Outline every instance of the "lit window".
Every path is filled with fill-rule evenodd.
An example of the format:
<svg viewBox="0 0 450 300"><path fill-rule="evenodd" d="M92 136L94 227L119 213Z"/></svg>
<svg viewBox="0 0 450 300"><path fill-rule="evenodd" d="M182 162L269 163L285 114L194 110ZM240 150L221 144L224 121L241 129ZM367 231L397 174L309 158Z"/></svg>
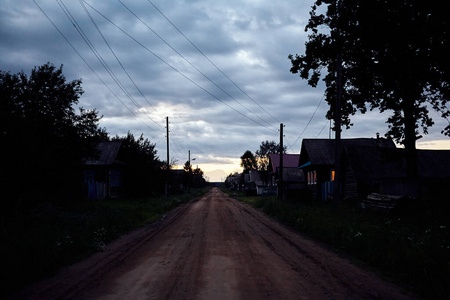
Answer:
<svg viewBox="0 0 450 300"><path fill-rule="evenodd" d="M331 181L334 181L335 179L335 170L332 170L331 173Z"/></svg>

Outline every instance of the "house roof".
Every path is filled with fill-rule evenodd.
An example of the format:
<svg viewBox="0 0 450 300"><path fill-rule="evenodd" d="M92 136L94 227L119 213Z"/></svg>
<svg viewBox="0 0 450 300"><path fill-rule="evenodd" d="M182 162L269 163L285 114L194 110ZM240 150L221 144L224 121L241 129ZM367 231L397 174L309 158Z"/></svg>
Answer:
<svg viewBox="0 0 450 300"><path fill-rule="evenodd" d="M334 165L335 159L335 139L303 139L301 149L300 157L298 166L301 166L309 162L313 165ZM342 139L340 144L344 147L351 145L358 147L369 147L396 148L396 147L392 140L383 138L356 138L354 139Z"/></svg>
<svg viewBox="0 0 450 300"><path fill-rule="evenodd" d="M344 154L351 167L356 178L365 178L369 179L382 178L406 178L406 161L404 149L398 149L374 147L360 147L353 145L347 145L344 150ZM424 179L450 179L450 150L417 150L418 177Z"/></svg>
<svg viewBox="0 0 450 300"><path fill-rule="evenodd" d="M262 184L262 182L259 172L255 170L250 170L249 173L249 181L252 182L256 183L258 186L258 184Z"/></svg>
<svg viewBox="0 0 450 300"><path fill-rule="evenodd" d="M290 168L290 167L294 168L298 167L299 162L300 154L283 154L283 167L286 168ZM269 164L274 172L279 166L280 168L280 155L278 154L269 154Z"/></svg>
<svg viewBox="0 0 450 300"><path fill-rule="evenodd" d="M283 168L283 181L286 182L304 182L305 180L305 176L303 170L299 169L296 167L294 168Z"/></svg>
<svg viewBox="0 0 450 300"><path fill-rule="evenodd" d="M119 152L121 144L121 142L113 141L110 142L102 142L97 144L96 149L98 151L99 155L97 159L92 160L88 160L86 161L86 165L105 165L120 164L124 164L116 160L118 152Z"/></svg>

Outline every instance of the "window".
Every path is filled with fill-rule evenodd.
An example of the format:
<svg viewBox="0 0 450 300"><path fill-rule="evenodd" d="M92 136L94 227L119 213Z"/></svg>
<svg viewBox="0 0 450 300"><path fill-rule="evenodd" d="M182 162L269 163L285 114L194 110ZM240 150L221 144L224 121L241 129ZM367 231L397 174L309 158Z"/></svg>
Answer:
<svg viewBox="0 0 450 300"><path fill-rule="evenodd" d="M307 183L308 185L312 185L317 183L317 175L316 171L309 171L307 174Z"/></svg>
<svg viewBox="0 0 450 300"><path fill-rule="evenodd" d="M331 170L331 181L334 181L335 179L335 170Z"/></svg>

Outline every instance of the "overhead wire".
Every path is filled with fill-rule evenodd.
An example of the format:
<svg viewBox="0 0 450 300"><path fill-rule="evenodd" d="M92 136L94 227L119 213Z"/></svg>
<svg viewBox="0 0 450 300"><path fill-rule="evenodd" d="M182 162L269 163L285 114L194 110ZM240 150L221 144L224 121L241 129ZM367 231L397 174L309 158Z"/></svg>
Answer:
<svg viewBox="0 0 450 300"><path fill-rule="evenodd" d="M134 86L138 91L142 97L152 109L156 112L156 110L141 90L137 85L133 79L120 60L108 42L95 21L88 10L87 9L82 1L80 0L79 2L90 19L96 29L102 38L105 43L108 47L115 58ZM155 124L156 124L161 127L163 127L162 125L158 123L153 120Z"/></svg>
<svg viewBox="0 0 450 300"><path fill-rule="evenodd" d="M147 103L153 107L136 84L134 80L132 79L130 74L128 73L120 60L117 56L112 48L102 33L92 16L87 9L82 1L80 0L80 3L96 29L102 38L105 43L108 47L119 64L127 75L130 80L134 85L137 90L139 91L142 96L147 102ZM175 149L178 153L182 155L182 153L179 147L184 148L173 136L170 136L170 139L174 142L169 144L176 146L170 148L175 148ZM150 118L152 121L160 127L164 128L165 127L155 121L151 118ZM78 24L76 26L80 27Z"/></svg>
<svg viewBox="0 0 450 300"><path fill-rule="evenodd" d="M135 13L126 5L120 0L117 1L121 4L136 18L145 26L151 31L162 41L169 47L185 61L205 78L224 93L237 103L242 107L252 114L254 115L262 121L266 123L270 126L274 126L272 124L263 119L245 106L226 91L203 72L199 69L183 55L171 45L160 35L145 22Z"/></svg>
<svg viewBox="0 0 450 300"><path fill-rule="evenodd" d="M200 49L181 31L163 12L150 0L147 1L168 21L186 40L206 59L226 78L248 98L260 108L270 116L276 121L279 123L282 123L268 111L265 109L251 97L240 87L212 61L209 58L204 52Z"/></svg>
<svg viewBox="0 0 450 300"><path fill-rule="evenodd" d="M156 131L146 123L139 118L117 95L106 83L98 74L86 60L80 53L73 45L64 34L52 20L39 4L34 0L33 1L34 3L53 26L63 38L75 52L86 65L96 76L100 81L114 96L138 121L142 122L145 126L153 131Z"/></svg>
<svg viewBox="0 0 450 300"><path fill-rule="evenodd" d="M114 81L124 93L131 102L139 109L145 109L135 100L131 94L127 89L109 66L107 62L103 59L102 55L99 53L94 45L90 40L76 20L70 12L65 5L62 0L57 0L57 2L74 27L88 46L94 54L95 56L111 77ZM159 126L162 126L152 119L148 114L144 113L147 118Z"/></svg>
<svg viewBox="0 0 450 300"><path fill-rule="evenodd" d="M316 138L318 138L327 125L328 122L326 122L320 131L317 135Z"/></svg>
<svg viewBox="0 0 450 300"><path fill-rule="evenodd" d="M295 141L295 142L290 145L291 148L301 137L308 127L316 113L322 102L325 96L325 94L320 100L316 108L308 122L303 130Z"/></svg>
<svg viewBox="0 0 450 300"><path fill-rule="evenodd" d="M144 45L107 17L90 4L83 0L82 1L97 13L114 26L150 53L166 65L179 74L187 80L199 88L212 97L230 108L242 116L259 125L267 129L271 129L266 126L244 114L227 103L203 87L183 73L173 66L166 61L154 52Z"/></svg>

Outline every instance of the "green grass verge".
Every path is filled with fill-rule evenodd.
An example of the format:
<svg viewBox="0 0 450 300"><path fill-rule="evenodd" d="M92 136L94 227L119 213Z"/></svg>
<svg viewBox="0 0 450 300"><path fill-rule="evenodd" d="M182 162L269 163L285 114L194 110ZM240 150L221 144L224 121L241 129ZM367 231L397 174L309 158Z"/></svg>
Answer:
<svg viewBox="0 0 450 300"><path fill-rule="evenodd" d="M66 204L62 207L47 203L38 205L26 211L15 214L1 216L1 223L0 268L5 275L0 284L0 297L8 294L32 282L55 274L57 270L64 266L77 262L98 251L103 251L108 243L126 233L143 225L160 220L163 215L179 205L206 193L208 188L197 190L193 189L190 194L173 195L166 201L164 196L136 199L112 199L100 201L90 201Z"/></svg>
<svg viewBox="0 0 450 300"><path fill-rule="evenodd" d="M429 299L446 299L450 293L450 220L429 212L415 215L395 215L364 210L354 205L343 204L337 209L329 203L321 203L317 202L309 203L282 203L274 197L245 197L238 195L238 200L249 204L275 219L307 235L332 247L342 254L378 273L386 279L408 288L422 297Z"/></svg>

